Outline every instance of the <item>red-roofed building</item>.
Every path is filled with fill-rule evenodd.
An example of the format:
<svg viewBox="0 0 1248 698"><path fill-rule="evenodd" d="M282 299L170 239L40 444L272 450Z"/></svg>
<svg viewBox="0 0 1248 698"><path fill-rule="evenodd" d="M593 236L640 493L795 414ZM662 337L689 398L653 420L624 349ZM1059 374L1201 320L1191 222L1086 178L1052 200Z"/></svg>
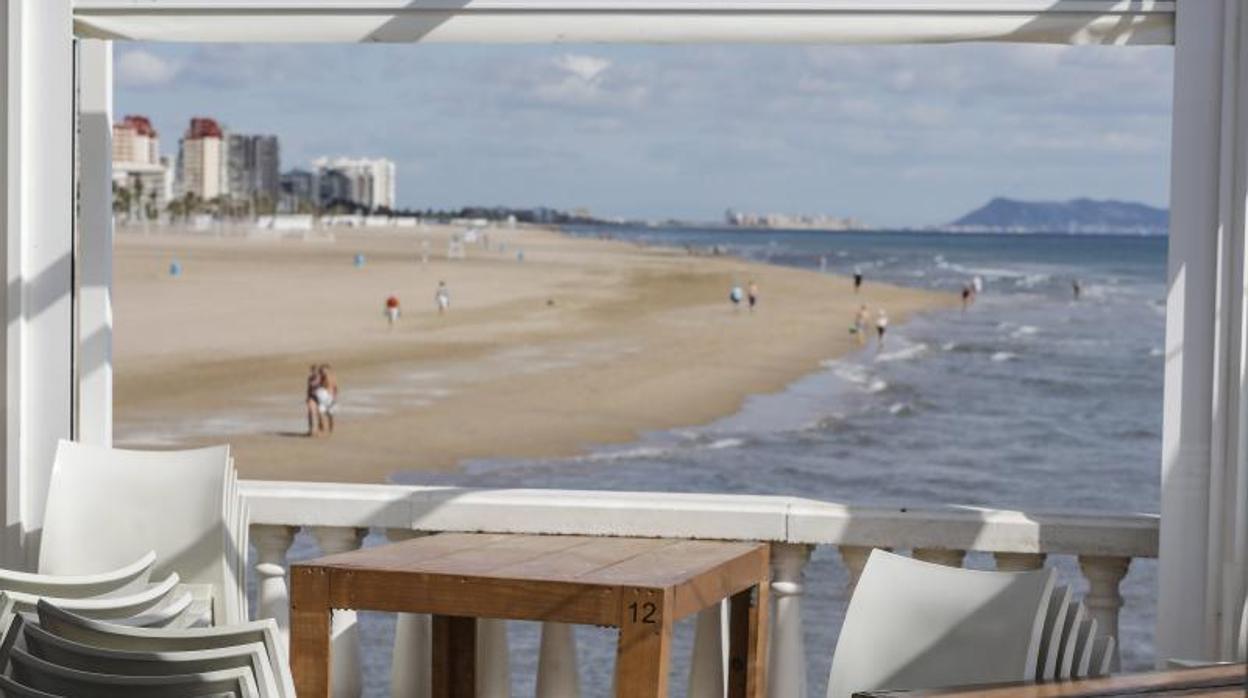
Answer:
<svg viewBox="0 0 1248 698"><path fill-rule="evenodd" d="M148 165L159 164L160 159L158 135L147 116L129 115L113 125L113 159L115 163L131 163Z"/></svg>
<svg viewBox="0 0 1248 698"><path fill-rule="evenodd" d="M226 152L224 148L223 130L215 119L204 117L193 117L181 142L178 161L178 188L180 195L192 194L203 200L210 200L226 194L225 168Z"/></svg>

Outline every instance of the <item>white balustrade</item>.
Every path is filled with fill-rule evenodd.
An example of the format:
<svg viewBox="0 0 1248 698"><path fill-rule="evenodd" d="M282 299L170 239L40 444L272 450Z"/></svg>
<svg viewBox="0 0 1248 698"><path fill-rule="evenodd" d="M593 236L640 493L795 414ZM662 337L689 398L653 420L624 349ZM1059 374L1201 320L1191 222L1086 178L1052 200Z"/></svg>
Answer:
<svg viewBox="0 0 1248 698"><path fill-rule="evenodd" d="M535 695L539 698L579 698L580 690L574 626L561 623L542 623L539 660L537 672Z"/></svg>
<svg viewBox="0 0 1248 698"><path fill-rule="evenodd" d="M494 619L479 619L477 625L476 646L477 650L476 677L477 698L510 698L510 669L506 621Z"/></svg>
<svg viewBox="0 0 1248 698"><path fill-rule="evenodd" d="M1047 555L1076 555L1090 588L1084 601L1093 619L1116 636L1122 599L1118 589L1132 558L1157 556L1157 516L1056 515L951 507L924 510L858 507L787 497L728 495L501 490L322 483L242 481L241 488L252 513L252 540L257 548L258 616L275 618L286 629L289 598L284 562L298 527L309 527L327 555L358 548L369 528L383 529L392 541L443 531L620 536L768 541L772 543L772 635L768 684L771 697L806 698L806 663L801 608L806 564L815 545L836 545L848 574L848 590L851 594L872 548L911 549L915 558L960 567L968 550L991 553L999 570L1020 571L1044 567ZM399 613L391 678L394 694L422 698L429 694L429 617ZM688 694L692 698L723 698L726 676L722 609L718 606L698 614ZM579 696L574 633L569 625L544 625L536 693L541 698ZM485 620L478 622L478 695L487 698L509 698L510 678L505 620ZM334 612L333 696L360 695L360 652L354 612ZM833 650L822 646L812 651L826 655Z"/></svg>
<svg viewBox="0 0 1248 698"><path fill-rule="evenodd" d="M768 695L774 698L806 698L806 655L801 603L804 592L803 578L804 570L812 551L812 545L772 544L771 555L773 609L768 678Z"/></svg>
<svg viewBox="0 0 1248 698"><path fill-rule="evenodd" d="M331 694L334 698L358 698L362 693L362 671L361 652L356 611L350 610L334 610L332 615L331 674L332 679ZM349 528L318 526L313 528L313 533L324 553L329 555L347 552L360 548L367 533L368 528Z"/></svg>
<svg viewBox="0 0 1248 698"><path fill-rule="evenodd" d="M723 698L726 690L724 665L726 657L723 644L724 607L721 602L703 610L697 614L687 694L688 698Z"/></svg>
<svg viewBox="0 0 1248 698"><path fill-rule="evenodd" d="M1084 599L1084 605L1103 633L1119 640L1119 616L1123 601L1120 591L1120 583L1128 571L1131 559L1127 557L1096 555L1079 555L1079 566L1089 583L1089 589ZM1111 660L1111 670L1118 671L1120 664L1119 642L1115 642L1115 654Z"/></svg>
<svg viewBox="0 0 1248 698"><path fill-rule="evenodd" d="M392 653L391 676L391 695L412 698L427 698L431 693L431 642L432 634L431 619L428 614L397 613L394 642ZM405 529L386 529L386 536L392 543L419 537L421 533Z"/></svg>
<svg viewBox="0 0 1248 698"><path fill-rule="evenodd" d="M257 552L257 563L254 569L257 575L257 618L275 618L279 628L282 642L288 644L289 622L289 592L287 576L287 553L293 542L298 527L281 525L257 525L250 528L250 539Z"/></svg>

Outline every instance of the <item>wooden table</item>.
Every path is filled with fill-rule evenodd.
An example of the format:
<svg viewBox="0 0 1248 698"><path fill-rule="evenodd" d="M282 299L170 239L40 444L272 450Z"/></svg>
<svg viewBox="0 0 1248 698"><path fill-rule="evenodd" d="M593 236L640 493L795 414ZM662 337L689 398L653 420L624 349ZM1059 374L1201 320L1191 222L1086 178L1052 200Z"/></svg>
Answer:
<svg viewBox="0 0 1248 698"><path fill-rule="evenodd" d="M1239 664L1169 671L1118 675L1091 679L1021 684L1004 684L985 686L970 686L958 688L872 691L856 693L855 698L916 698L923 696L950 698L1088 698L1135 696L1154 698L1178 696L1198 698L1242 698L1248 694L1248 665Z"/></svg>
<svg viewBox="0 0 1248 698"><path fill-rule="evenodd" d="M434 698L475 698L475 618L526 620L619 627L616 667L616 698L666 697L673 622L730 598L729 698L762 698L765 693L769 567L769 546L757 543L529 535L441 534L321 558L291 566L291 664L299 698L326 698L329 694L331 608L432 614L432 681Z"/></svg>

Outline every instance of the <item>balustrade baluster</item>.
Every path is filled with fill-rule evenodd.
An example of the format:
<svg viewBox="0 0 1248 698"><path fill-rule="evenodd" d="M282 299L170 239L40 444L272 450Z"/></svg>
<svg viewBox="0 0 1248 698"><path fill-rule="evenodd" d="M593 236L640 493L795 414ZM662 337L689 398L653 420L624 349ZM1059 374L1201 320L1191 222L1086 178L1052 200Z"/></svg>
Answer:
<svg viewBox="0 0 1248 698"><path fill-rule="evenodd" d="M356 612L352 610L334 610L332 620L331 671L332 680L331 695L335 698L356 698L362 694L362 674L361 653ZM360 548L368 530L360 528L314 527L313 532L323 552L328 555L348 552Z"/></svg>
<svg viewBox="0 0 1248 698"><path fill-rule="evenodd" d="M431 693L431 620L429 614L397 613L391 667L391 695L409 698L428 698ZM408 529L387 529L385 534L392 543L407 540L426 534Z"/></svg>
<svg viewBox="0 0 1248 698"><path fill-rule="evenodd" d="M1111 671L1117 671L1120 667L1119 614L1123 601L1120 591L1120 583L1128 571L1131 558L1116 556L1082 555L1078 559L1082 571L1089 583L1089 590L1084 599L1084 604L1092 618L1096 620L1101 633L1114 637L1116 641L1114 655L1111 661Z"/></svg>
<svg viewBox="0 0 1248 698"><path fill-rule="evenodd" d="M510 698L510 675L509 656L506 621L494 619L479 619L477 623L477 636L476 641L477 653L476 676L477 698Z"/></svg>
<svg viewBox="0 0 1248 698"><path fill-rule="evenodd" d="M696 622L694 643L690 668L689 685L687 694L689 698L723 698L725 693L723 631L723 603L718 603L699 612Z"/></svg>
<svg viewBox="0 0 1248 698"><path fill-rule="evenodd" d="M933 548L915 548L912 552L912 557L918 560L958 568L962 567L966 555L966 551L960 550Z"/></svg>
<svg viewBox="0 0 1248 698"><path fill-rule="evenodd" d="M562 623L543 623L535 695L539 698L577 698L580 694L574 626Z"/></svg>
<svg viewBox="0 0 1248 698"><path fill-rule="evenodd" d="M804 570L813 549L810 545L781 543L771 545L772 584L771 591L774 601L768 675L768 695L772 698L806 698L806 655L802 622L801 599L804 593L803 578Z"/></svg>
<svg viewBox="0 0 1248 698"><path fill-rule="evenodd" d="M1047 556L1042 553L1020 553L998 552L994 554L997 571L1018 572L1029 571L1043 568Z"/></svg>
<svg viewBox="0 0 1248 698"><path fill-rule="evenodd" d="M289 625L289 592L287 576L287 553L293 542L298 527L277 525L255 525L250 528L250 538L257 551L257 562L255 569L258 578L257 587L257 618L272 618L277 622L282 642L288 645Z"/></svg>

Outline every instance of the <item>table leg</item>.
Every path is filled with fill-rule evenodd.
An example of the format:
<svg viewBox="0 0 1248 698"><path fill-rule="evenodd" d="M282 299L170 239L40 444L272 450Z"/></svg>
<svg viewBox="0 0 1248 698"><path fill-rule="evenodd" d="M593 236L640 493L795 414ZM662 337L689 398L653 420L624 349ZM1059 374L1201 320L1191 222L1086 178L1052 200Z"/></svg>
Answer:
<svg viewBox="0 0 1248 698"><path fill-rule="evenodd" d="M732 596L730 601L728 698L764 698L768 655L769 597L769 584L763 583Z"/></svg>
<svg viewBox="0 0 1248 698"><path fill-rule="evenodd" d="M667 698L668 686L672 624L665 607L663 590L634 589L624 591L615 672L615 698Z"/></svg>
<svg viewBox="0 0 1248 698"><path fill-rule="evenodd" d="M467 617L432 615L432 650L431 673L432 698L476 698L476 619Z"/></svg>
<svg viewBox="0 0 1248 698"><path fill-rule="evenodd" d="M296 691L300 698L330 698L330 684L331 610L329 606L329 591L328 574L323 569L294 567L291 572L290 619L290 664Z"/></svg>

